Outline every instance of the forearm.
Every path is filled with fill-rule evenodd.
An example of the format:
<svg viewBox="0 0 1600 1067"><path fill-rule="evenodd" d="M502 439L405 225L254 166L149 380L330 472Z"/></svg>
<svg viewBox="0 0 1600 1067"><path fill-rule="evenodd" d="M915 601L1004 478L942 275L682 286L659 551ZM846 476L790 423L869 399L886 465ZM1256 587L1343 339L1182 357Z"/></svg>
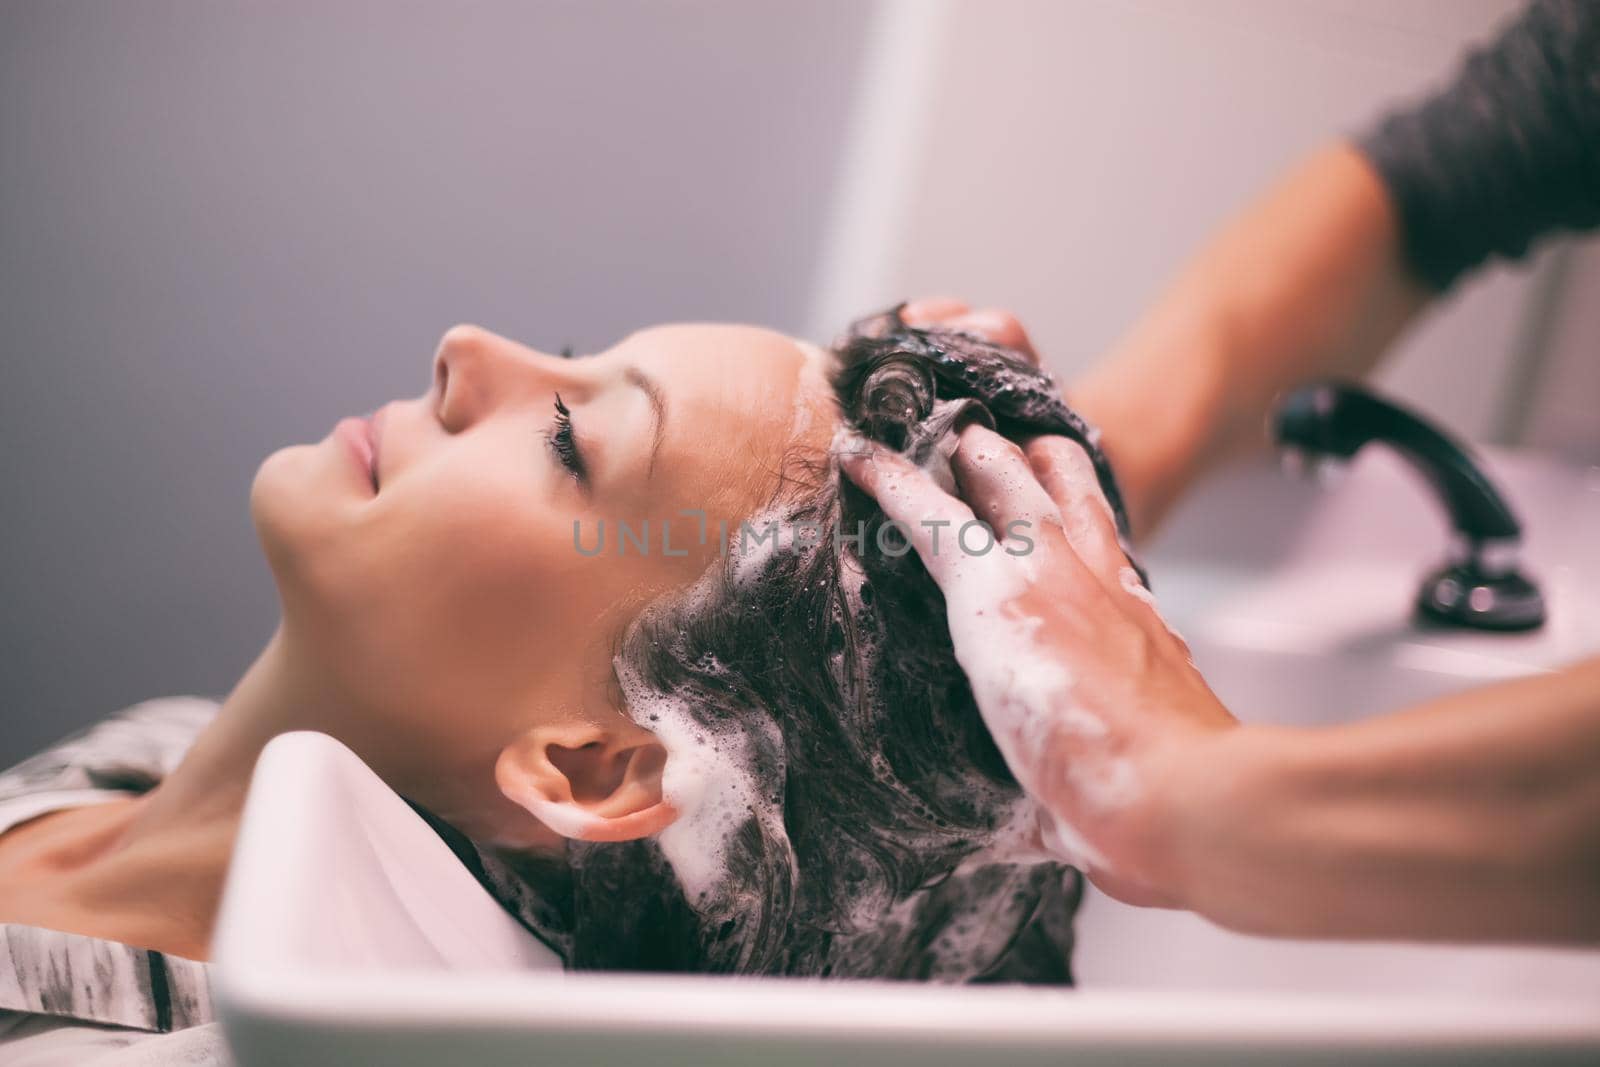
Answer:
<svg viewBox="0 0 1600 1067"><path fill-rule="evenodd" d="M1275 396L1286 388L1323 376L1356 376L1366 371L1428 299L1430 290L1410 278L1400 256L1397 221L1384 185L1356 149L1340 144L1317 153L1273 191L1227 226L1180 276L1155 308L1107 359L1072 389L1073 404L1104 431L1104 442L1127 492L1135 532L1147 535L1188 484L1218 459L1265 443L1265 416Z"/></svg>
<svg viewBox="0 0 1600 1067"><path fill-rule="evenodd" d="M1192 772L1173 781L1164 877L1180 904L1232 929L1284 936L1572 942L1600 940L1600 661L1598 657L1557 674L1510 682L1432 702L1404 712L1333 728L1239 727L1220 735Z"/></svg>

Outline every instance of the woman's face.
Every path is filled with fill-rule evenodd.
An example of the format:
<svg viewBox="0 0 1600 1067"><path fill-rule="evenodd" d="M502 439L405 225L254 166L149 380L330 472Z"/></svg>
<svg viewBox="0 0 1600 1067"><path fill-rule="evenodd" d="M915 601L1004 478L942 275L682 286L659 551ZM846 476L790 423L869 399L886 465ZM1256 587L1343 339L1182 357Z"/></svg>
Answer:
<svg viewBox="0 0 1600 1067"><path fill-rule="evenodd" d="M348 423L316 444L283 448L261 464L250 505L283 602L283 633L300 669L314 675L341 719L337 732L394 785L468 823L503 803L492 784L496 758L532 728L578 755L637 728L621 714L610 658L619 636L645 604L701 575L718 550L717 524L733 527L773 498L784 463L798 449L826 451L835 424L823 353L765 329L718 325L674 325L643 330L597 356L564 360L468 325L446 332L433 359L433 383L422 396L384 404L371 421L376 448L370 471L357 443L362 424ZM647 548L619 544L618 522L649 532Z"/></svg>

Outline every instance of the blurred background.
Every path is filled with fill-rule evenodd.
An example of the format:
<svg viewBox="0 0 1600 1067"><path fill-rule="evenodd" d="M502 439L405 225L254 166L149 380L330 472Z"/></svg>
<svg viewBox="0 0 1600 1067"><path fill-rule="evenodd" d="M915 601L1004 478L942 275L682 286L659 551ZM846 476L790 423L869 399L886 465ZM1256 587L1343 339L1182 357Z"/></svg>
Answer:
<svg viewBox="0 0 1600 1067"><path fill-rule="evenodd" d="M752 321L826 341L851 318L909 295L948 293L1017 310L1056 374L1068 383L1126 329L1205 236L1298 157L1448 76L1460 53L1520 5L1509 0L978 0L372 3L7 0L0 4L0 492L5 500L0 585L0 766L128 703L167 693L224 694L272 632L278 604L246 512L254 467L277 446L322 438L336 419L424 389L434 341L452 323L469 320L546 348L598 349L639 326L683 318ZM1600 463L1600 245L1554 241L1521 268L1489 270L1459 288L1401 347L1378 380L1467 437Z"/></svg>

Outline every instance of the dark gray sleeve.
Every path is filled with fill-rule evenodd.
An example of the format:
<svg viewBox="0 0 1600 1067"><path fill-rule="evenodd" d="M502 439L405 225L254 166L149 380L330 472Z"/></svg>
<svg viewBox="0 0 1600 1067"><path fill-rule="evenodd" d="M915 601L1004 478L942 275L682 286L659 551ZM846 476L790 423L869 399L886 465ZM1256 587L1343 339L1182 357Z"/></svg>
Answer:
<svg viewBox="0 0 1600 1067"><path fill-rule="evenodd" d="M1416 275L1439 290L1492 256L1521 257L1535 238L1556 231L1600 226L1600 0L1537 0L1494 41L1469 55L1451 85L1421 103L1389 114L1356 142L1386 183L1400 216L1405 256Z"/></svg>

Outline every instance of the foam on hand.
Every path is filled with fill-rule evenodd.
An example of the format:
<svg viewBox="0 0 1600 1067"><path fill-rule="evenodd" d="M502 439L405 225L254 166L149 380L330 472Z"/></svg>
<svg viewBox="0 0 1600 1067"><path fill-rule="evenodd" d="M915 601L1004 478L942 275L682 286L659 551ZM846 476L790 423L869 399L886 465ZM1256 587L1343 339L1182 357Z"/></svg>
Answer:
<svg viewBox="0 0 1600 1067"><path fill-rule="evenodd" d="M1134 765L1112 749L1108 724L1076 695L1074 678L1057 653L1041 644L1041 619L1019 612L1015 605L1039 577L1033 556L991 552L979 556L952 549L938 562L939 582L944 593L953 647L990 733L1016 780L1030 796L1046 802L1070 789L1078 810L1107 811L1132 803L1143 791ZM1078 827L1036 805L1025 813L1026 830L1009 838L1019 857L1037 849L1081 868L1103 867L1105 862ZM915 509L926 487L906 485L899 473L880 472L875 493L891 512L904 514ZM1153 609L1154 599L1130 566L1118 575L1123 588ZM856 434L836 434L836 451L867 447ZM1062 524L1060 513L1052 509L1048 514L1028 516L1030 522ZM1098 484L1082 488L1098 498Z"/></svg>
<svg viewBox="0 0 1600 1067"><path fill-rule="evenodd" d="M1063 783L1054 776L1065 775L1068 784L1089 806L1115 807L1138 795L1138 783L1132 767L1105 747L1109 731L1103 720L1075 699L1073 678L1056 655L1041 647L1037 637L1040 619L1017 616L1007 605L1024 591L1026 579L1015 570L1002 567L973 567L988 556L960 560L946 590L953 646L959 663L971 682L978 707L1003 758L1026 793L1046 803L1060 793ZM1034 811L1041 849L1079 868L1104 867L1104 859L1077 828L1040 806Z"/></svg>

